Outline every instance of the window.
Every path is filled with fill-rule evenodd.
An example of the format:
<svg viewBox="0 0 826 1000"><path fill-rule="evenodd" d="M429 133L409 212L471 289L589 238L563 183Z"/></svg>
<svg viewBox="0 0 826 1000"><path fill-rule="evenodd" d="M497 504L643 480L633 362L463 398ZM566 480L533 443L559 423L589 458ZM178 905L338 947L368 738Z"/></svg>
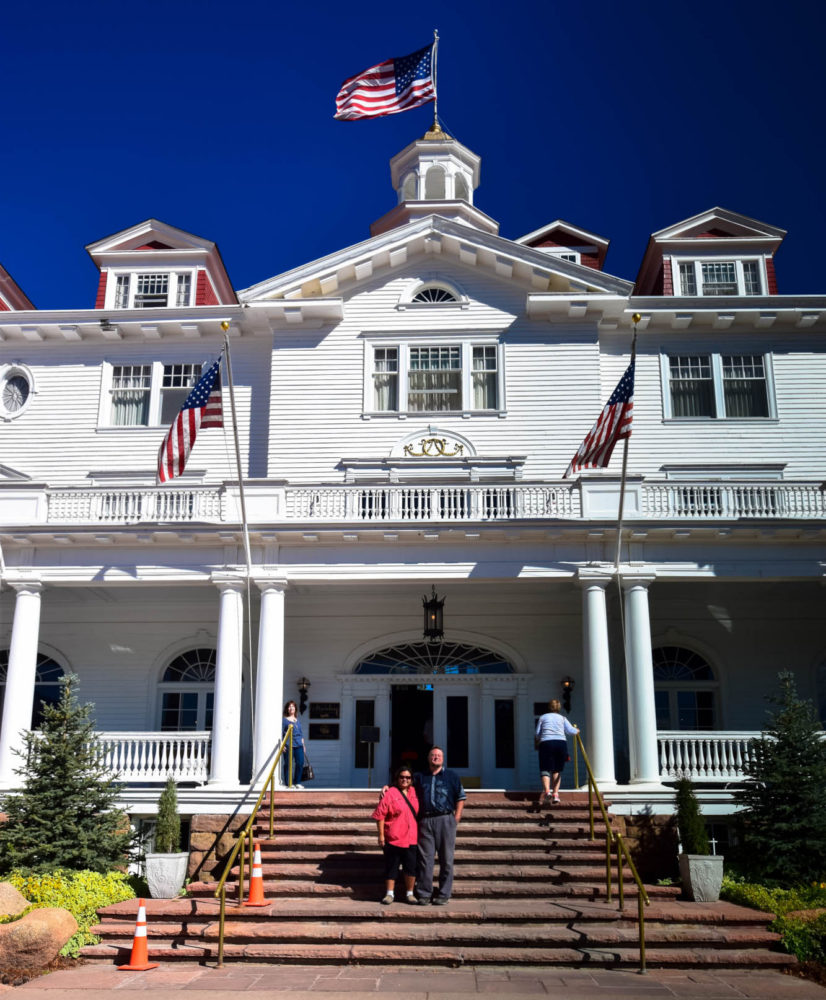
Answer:
<svg viewBox="0 0 826 1000"><path fill-rule="evenodd" d="M192 274L188 271L184 272L164 271L154 272L120 273L115 275L114 288L111 301L107 302L107 307L119 309L138 308L165 308L170 306L185 307L191 305L192 291Z"/></svg>
<svg viewBox="0 0 826 1000"><path fill-rule="evenodd" d="M751 260L698 260L677 262L675 289L675 293L684 296L722 296L763 295L762 268L761 262L756 259Z"/></svg>
<svg viewBox="0 0 826 1000"><path fill-rule="evenodd" d="M441 345L420 345L377 346L372 348L369 392L373 400L367 406L379 412L437 413L471 411L494 411L501 409L502 387L501 346L496 343L484 344L453 343Z"/></svg>
<svg viewBox="0 0 826 1000"><path fill-rule="evenodd" d="M200 376L202 366L198 363L148 363L112 365L109 392L109 409L101 413L101 423L113 426L156 426L169 424L180 409L189 392Z"/></svg>
<svg viewBox="0 0 826 1000"><path fill-rule="evenodd" d="M675 355L667 358L667 384L665 416L675 418L766 418L772 416L773 401L769 391L769 357L761 355L710 355Z"/></svg>
<svg viewBox="0 0 826 1000"><path fill-rule="evenodd" d="M16 418L28 407L32 394L32 378L29 371L13 364L0 373L0 416L5 420L10 420Z"/></svg>
<svg viewBox="0 0 826 1000"><path fill-rule="evenodd" d="M206 731L212 729L214 702L215 650L211 648L194 648L176 657L169 665L164 673L160 687L161 695L161 714L160 727L162 731Z"/></svg>
<svg viewBox="0 0 826 1000"><path fill-rule="evenodd" d="M64 675L63 669L55 660L40 652L37 656L35 679L35 687L30 728L38 728L42 722L45 705L56 705L60 699L60 680ZM2 713L7 675L9 650L0 650L0 718Z"/></svg>
<svg viewBox="0 0 826 1000"><path fill-rule="evenodd" d="M413 642L386 648L373 653L356 666L354 673L359 674L441 674L448 675L471 674L509 674L514 672L513 666L499 654L491 650L465 644L444 641L439 643Z"/></svg>
<svg viewBox="0 0 826 1000"><path fill-rule="evenodd" d="M411 300L415 303L435 303L454 302L458 301L456 295L447 289L439 286L427 286L417 292Z"/></svg>
<svg viewBox="0 0 826 1000"><path fill-rule="evenodd" d="M717 683L712 669L702 656L688 649L672 646L658 647L652 651L657 728L665 730L684 730L705 731L712 730L717 726L716 709L716 697Z"/></svg>

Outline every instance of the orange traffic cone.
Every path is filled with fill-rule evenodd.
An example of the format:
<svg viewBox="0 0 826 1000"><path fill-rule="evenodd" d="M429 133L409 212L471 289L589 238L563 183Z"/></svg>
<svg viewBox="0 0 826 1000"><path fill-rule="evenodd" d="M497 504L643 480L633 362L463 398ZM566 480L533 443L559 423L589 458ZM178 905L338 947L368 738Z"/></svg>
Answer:
<svg viewBox="0 0 826 1000"><path fill-rule="evenodd" d="M262 862L261 855L260 844L255 842L252 868L251 870L248 900L242 905L256 907L260 907L268 905L264 895Z"/></svg>
<svg viewBox="0 0 826 1000"><path fill-rule="evenodd" d="M148 963L146 912L144 899L139 899L138 913L130 960L128 965L117 966L120 971L144 971L159 967L157 963Z"/></svg>

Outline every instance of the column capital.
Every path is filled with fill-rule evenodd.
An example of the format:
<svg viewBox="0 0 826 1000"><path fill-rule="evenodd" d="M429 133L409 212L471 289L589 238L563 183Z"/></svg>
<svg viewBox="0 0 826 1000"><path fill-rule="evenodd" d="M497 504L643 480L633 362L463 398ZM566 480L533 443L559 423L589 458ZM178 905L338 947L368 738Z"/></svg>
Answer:
<svg viewBox="0 0 826 1000"><path fill-rule="evenodd" d="M647 567L645 570L631 570L630 572L624 571L620 573L620 582L623 590L627 591L633 588L641 587L646 589L657 580L655 571Z"/></svg>
<svg viewBox="0 0 826 1000"><path fill-rule="evenodd" d="M237 574L220 571L216 571L211 574L210 581L221 591L229 590L242 592L245 588L245 578Z"/></svg>
<svg viewBox="0 0 826 1000"><path fill-rule="evenodd" d="M270 591L285 592L289 586L289 582L285 576L267 576L255 575L253 580L257 587L263 592Z"/></svg>
<svg viewBox="0 0 826 1000"><path fill-rule="evenodd" d="M7 572L2 581L17 592L40 593L43 589L44 585L40 577L31 577L20 574Z"/></svg>
<svg viewBox="0 0 826 1000"><path fill-rule="evenodd" d="M605 589L615 578L615 572L613 569L594 567L580 567L577 571L575 582L577 586L585 588L586 587L596 586Z"/></svg>

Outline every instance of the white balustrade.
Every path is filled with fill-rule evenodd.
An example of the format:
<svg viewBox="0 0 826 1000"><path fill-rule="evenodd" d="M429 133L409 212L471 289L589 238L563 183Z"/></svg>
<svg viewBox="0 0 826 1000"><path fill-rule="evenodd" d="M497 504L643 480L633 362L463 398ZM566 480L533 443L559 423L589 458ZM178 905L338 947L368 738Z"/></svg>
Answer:
<svg viewBox="0 0 826 1000"><path fill-rule="evenodd" d="M80 490L70 489L55 489L48 492L48 519L50 523L73 523L126 524L168 522L207 522L218 523L222 522L222 490L214 488L126 489L93 489Z"/></svg>
<svg viewBox="0 0 826 1000"><path fill-rule="evenodd" d="M192 782L202 784L208 780L211 733L207 731L183 732L101 732L95 734L100 753L99 759L102 765L122 783L162 783L171 778L178 782Z"/></svg>
<svg viewBox="0 0 826 1000"><path fill-rule="evenodd" d="M781 481L743 482L728 482L671 481L658 483L646 482L641 484L642 509L640 514L644 518L719 520L766 518L801 519L826 517L826 496L819 483L786 483Z"/></svg>
<svg viewBox="0 0 826 1000"><path fill-rule="evenodd" d="M745 780L744 766L749 758L751 740L760 738L761 733L757 731L717 732L693 731L662 731L658 731L658 744L660 775L663 780L676 780L684 775L693 781L725 782Z"/></svg>

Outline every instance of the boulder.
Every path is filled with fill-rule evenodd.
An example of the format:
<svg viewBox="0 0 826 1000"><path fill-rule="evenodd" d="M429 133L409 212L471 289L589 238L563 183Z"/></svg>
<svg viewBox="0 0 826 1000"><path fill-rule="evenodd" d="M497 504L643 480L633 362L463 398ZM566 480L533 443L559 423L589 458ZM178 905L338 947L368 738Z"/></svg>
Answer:
<svg viewBox="0 0 826 1000"><path fill-rule="evenodd" d="M21 914L30 904L20 892L8 882L0 882L0 917Z"/></svg>
<svg viewBox="0 0 826 1000"><path fill-rule="evenodd" d="M44 907L33 910L17 921L0 925L0 970L23 969L42 969L56 958L60 950L79 928L77 922L69 911L59 908Z"/></svg>

